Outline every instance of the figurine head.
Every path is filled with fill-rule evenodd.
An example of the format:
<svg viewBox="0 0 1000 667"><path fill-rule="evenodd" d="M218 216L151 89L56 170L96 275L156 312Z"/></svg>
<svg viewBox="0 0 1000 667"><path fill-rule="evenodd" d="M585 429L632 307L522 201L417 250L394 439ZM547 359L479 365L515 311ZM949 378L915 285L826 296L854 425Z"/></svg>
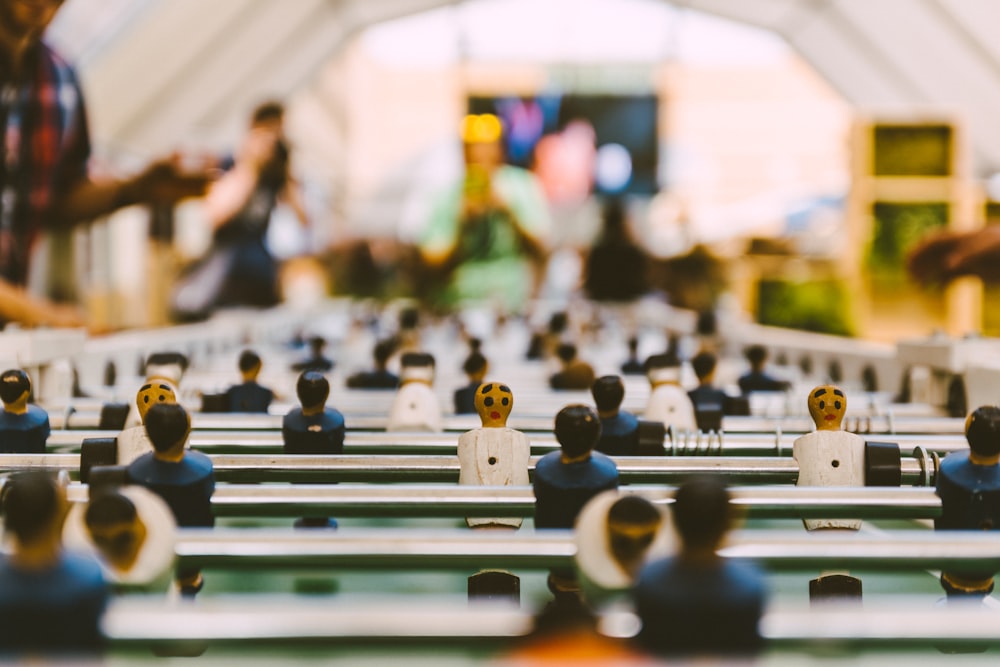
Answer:
<svg viewBox="0 0 1000 667"><path fill-rule="evenodd" d="M5 531L15 538L17 546L21 548L39 545L59 546L62 528L68 508L64 490L52 475L39 471L28 471L13 474L3 487L2 498Z"/></svg>
<svg viewBox="0 0 1000 667"><path fill-rule="evenodd" d="M176 393L173 387L165 381L155 381L143 385L137 393L136 398L136 404L139 414L141 423L145 423L148 412L151 407L158 404L172 404L176 403Z"/></svg>
<svg viewBox="0 0 1000 667"><path fill-rule="evenodd" d="M577 347L571 343L561 343L556 350L556 355L564 366L569 364L577 358Z"/></svg>
<svg viewBox="0 0 1000 667"><path fill-rule="evenodd" d="M820 385L811 390L808 399L808 407L809 413L816 426L817 430L840 430L847 406L846 396L841 389L833 385Z"/></svg>
<svg viewBox="0 0 1000 667"><path fill-rule="evenodd" d="M133 502L116 490L100 494L89 502L84 517L85 526L90 538L104 559L119 571L129 571L135 563L147 536L147 527L140 517Z"/></svg>
<svg viewBox="0 0 1000 667"><path fill-rule="evenodd" d="M644 363L644 370L651 386L655 388L660 385L667 384L679 384L681 375L681 366L679 358L673 353L668 352L648 357Z"/></svg>
<svg viewBox="0 0 1000 667"><path fill-rule="evenodd" d="M731 525L733 518L729 493L724 482L717 476L703 476L690 479L677 490L671 509L675 527L682 542L684 551L713 551L720 546Z"/></svg>
<svg viewBox="0 0 1000 667"><path fill-rule="evenodd" d="M508 386L500 383L489 383L482 385L477 389L474 400L475 408L481 419L483 428L504 428L513 406L513 395Z"/></svg>
<svg viewBox="0 0 1000 667"><path fill-rule="evenodd" d="M259 375L262 365L262 360L256 353L250 350L244 350L239 357L238 366L244 381L249 382L255 381Z"/></svg>
<svg viewBox="0 0 1000 667"><path fill-rule="evenodd" d="M468 356L463 364L463 371L469 379L470 383L477 382L481 384L487 374L489 365L486 357L476 350Z"/></svg>
<svg viewBox="0 0 1000 667"><path fill-rule="evenodd" d="M714 374L717 362L716 356L710 352L700 352L691 361L692 367L701 384L711 384L714 379Z"/></svg>
<svg viewBox="0 0 1000 667"><path fill-rule="evenodd" d="M625 495L619 499L610 507L607 517L607 528L608 542L612 555L626 573L633 577L636 576L643 563L646 553L661 527L663 518L659 510L649 501L639 495Z"/></svg>
<svg viewBox="0 0 1000 667"><path fill-rule="evenodd" d="M763 370L768 355L765 347L761 345L752 345L744 350L744 355L750 365L752 370L758 372Z"/></svg>
<svg viewBox="0 0 1000 667"><path fill-rule="evenodd" d="M304 412L310 411L315 412L322 410L329 396L330 388L328 380L322 373L315 371L306 371L300 374L296 386L297 395Z"/></svg>
<svg viewBox="0 0 1000 667"><path fill-rule="evenodd" d="M402 355L400 362L401 366L400 377L400 383L405 384L409 382L417 382L429 385L433 384L435 373L435 360L432 354L417 352L409 352Z"/></svg>
<svg viewBox="0 0 1000 667"><path fill-rule="evenodd" d="M25 411L27 403L31 390L31 382L26 372L18 369L12 369L4 372L0 377L0 397L7 411L20 413Z"/></svg>
<svg viewBox="0 0 1000 667"><path fill-rule="evenodd" d="M373 349L373 357L375 366L380 370L385 370L389 360L395 352L396 348L396 342L391 339L385 339L378 342Z"/></svg>
<svg viewBox="0 0 1000 667"><path fill-rule="evenodd" d="M181 405L174 403L160 403L150 407L145 420L145 427L154 449L154 454L159 458L174 460L182 458L185 446L190 430L190 418L186 410Z"/></svg>
<svg viewBox="0 0 1000 667"><path fill-rule="evenodd" d="M618 414L620 406L624 397L624 386L620 377L616 375L607 375L596 379L590 389L599 415L605 417L612 417Z"/></svg>
<svg viewBox="0 0 1000 667"><path fill-rule="evenodd" d="M587 460L599 440L601 432L601 425L598 417L590 407L583 405L570 405L559 411L556 416L554 430L556 438L562 448L562 459L565 463Z"/></svg>
<svg viewBox="0 0 1000 667"><path fill-rule="evenodd" d="M984 465L997 463L1000 452L1000 407L994 406L982 406L973 411L967 418L965 428L966 437L970 447L970 458L973 463Z"/></svg>

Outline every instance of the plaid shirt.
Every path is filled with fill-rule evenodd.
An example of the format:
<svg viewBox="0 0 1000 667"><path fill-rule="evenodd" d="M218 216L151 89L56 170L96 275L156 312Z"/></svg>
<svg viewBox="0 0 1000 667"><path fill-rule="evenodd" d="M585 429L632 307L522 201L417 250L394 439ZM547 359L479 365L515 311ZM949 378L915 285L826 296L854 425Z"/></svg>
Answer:
<svg viewBox="0 0 1000 667"><path fill-rule="evenodd" d="M52 209L69 186L86 177L90 146L82 93L74 69L46 45L41 43L27 58L23 76L18 81L0 71L0 188L0 277L15 284L25 284L31 247L39 231L54 223Z"/></svg>

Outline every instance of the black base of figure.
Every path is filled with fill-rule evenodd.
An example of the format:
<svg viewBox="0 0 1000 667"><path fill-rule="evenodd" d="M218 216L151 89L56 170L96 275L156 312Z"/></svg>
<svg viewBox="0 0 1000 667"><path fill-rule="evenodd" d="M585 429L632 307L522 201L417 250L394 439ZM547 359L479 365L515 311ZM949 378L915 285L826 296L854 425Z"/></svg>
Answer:
<svg viewBox="0 0 1000 667"><path fill-rule="evenodd" d="M821 576L809 582L810 603L823 602L861 602L862 596L862 582L859 578L841 574L834 574Z"/></svg>

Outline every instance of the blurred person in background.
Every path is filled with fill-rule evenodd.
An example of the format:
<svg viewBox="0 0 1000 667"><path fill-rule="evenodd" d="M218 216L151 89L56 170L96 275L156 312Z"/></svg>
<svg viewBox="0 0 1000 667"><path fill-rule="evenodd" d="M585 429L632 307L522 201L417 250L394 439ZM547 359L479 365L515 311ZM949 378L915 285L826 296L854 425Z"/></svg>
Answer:
<svg viewBox="0 0 1000 667"><path fill-rule="evenodd" d="M138 175L120 180L93 181L87 172L91 150L84 99L75 70L41 39L62 4L62 0L0 0L0 159L0 320L32 325L75 326L84 324L83 315L74 307L37 298L25 292L34 243L42 232L64 229L132 204L171 204L185 197L202 195L208 184L207 172L181 172L178 156L153 162Z"/></svg>
<svg viewBox="0 0 1000 667"><path fill-rule="evenodd" d="M309 222L303 203L299 185L290 174L290 148L283 132L284 107L278 102L268 102L257 107L253 112L246 137L231 167L210 188L205 198L205 213L214 230L212 245L207 255L197 262L179 282L174 293L174 310L179 319L201 319L220 307L244 306L269 307L280 302L278 261L273 257L266 244L266 236L271 216L279 202L287 203L304 228Z"/></svg>
<svg viewBox="0 0 1000 667"><path fill-rule="evenodd" d="M471 301L494 303L509 312L521 312L536 289L546 250L545 245L551 226L547 204L537 179L527 170L504 163L501 122L495 115L469 115L464 120L462 133L465 174L461 182L451 187L438 201L419 241L422 255L427 264L448 276L443 300L448 306Z"/></svg>
<svg viewBox="0 0 1000 667"><path fill-rule="evenodd" d="M621 198L611 198L605 204L603 212L603 231L599 240L591 249L586 265L585 291L592 300L625 302L637 299L649 291L648 258L644 250L631 239L628 231L625 206Z"/></svg>

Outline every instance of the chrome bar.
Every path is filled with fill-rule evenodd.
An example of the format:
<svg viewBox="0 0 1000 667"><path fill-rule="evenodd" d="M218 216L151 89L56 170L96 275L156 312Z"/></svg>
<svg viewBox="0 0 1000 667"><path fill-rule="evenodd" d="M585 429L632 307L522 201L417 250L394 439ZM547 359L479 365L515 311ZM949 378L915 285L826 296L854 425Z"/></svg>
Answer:
<svg viewBox="0 0 1000 667"><path fill-rule="evenodd" d="M290 482L313 483L352 482L384 483L389 482L457 482L460 467L457 456L353 455L211 454L217 480L231 482ZM673 483L695 474L722 475L730 484L743 483L766 484L795 482L798 474L797 463L790 457L615 457L622 483ZM79 454L0 454L0 472L10 472L25 468L75 471L79 469ZM922 484L921 461L907 457L901 463L903 485ZM533 456L529 462L531 471L539 457Z"/></svg>
<svg viewBox="0 0 1000 667"><path fill-rule="evenodd" d="M462 569L505 568L542 569L570 566L576 550L572 531L554 530L535 531L397 530L358 529L333 531L302 531L267 529L181 529L175 551L185 566L263 569L337 568L388 569ZM884 571L944 569L951 571L1000 571L1000 535L989 532L906 530L878 535L863 533L830 533L768 530L735 532L721 553L730 558L751 560L772 571L816 571L832 567Z"/></svg>

